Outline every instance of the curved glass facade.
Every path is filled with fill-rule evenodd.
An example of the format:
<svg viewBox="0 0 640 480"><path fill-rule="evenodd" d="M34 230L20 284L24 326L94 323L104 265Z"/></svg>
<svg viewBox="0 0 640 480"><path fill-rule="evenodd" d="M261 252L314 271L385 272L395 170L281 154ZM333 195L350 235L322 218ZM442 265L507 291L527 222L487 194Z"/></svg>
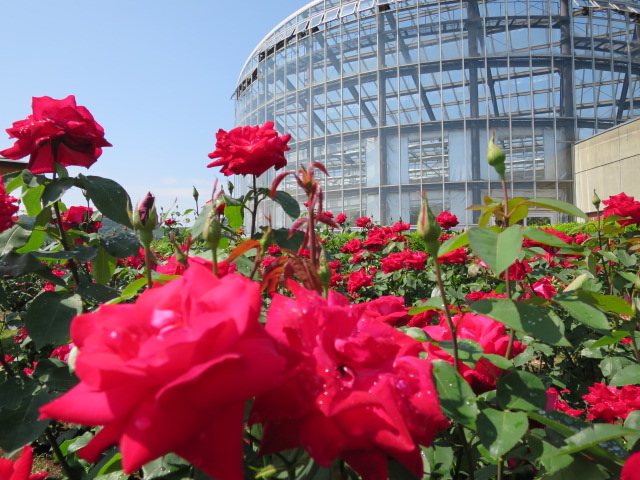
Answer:
<svg viewBox="0 0 640 480"><path fill-rule="evenodd" d="M543 197L572 201L572 143L640 115L640 3L591 0L489 0L447 1L419 0L317 0L282 21L256 48L243 67L236 92L236 125L254 125L274 120L278 132L291 134L288 171L314 160L325 164L330 175L324 182L327 211L347 213L351 220L364 215L386 224L401 219L416 224L422 191L426 191L433 211L447 209L458 216L462 226L475 224L477 212L465 210L470 204L481 203L484 195L502 196L497 174L486 164L486 146L492 130L506 155L512 196ZM282 211L267 204L264 211L278 226L286 222ZM303 202L294 180L288 176L283 188ZM268 186L274 176L273 170L258 180ZM242 177L237 178L240 191L248 186Z"/></svg>

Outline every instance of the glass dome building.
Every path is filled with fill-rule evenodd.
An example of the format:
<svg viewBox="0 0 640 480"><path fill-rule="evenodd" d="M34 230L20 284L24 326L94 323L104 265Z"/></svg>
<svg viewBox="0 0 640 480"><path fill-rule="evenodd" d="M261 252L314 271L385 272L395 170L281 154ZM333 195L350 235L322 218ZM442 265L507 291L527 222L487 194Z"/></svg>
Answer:
<svg viewBox="0 0 640 480"><path fill-rule="evenodd" d="M435 212L447 209L458 216L462 226L475 224L478 213L466 209L487 195L502 196L496 173L486 163L486 149L492 128L507 157L511 196L544 197L573 201L572 143L640 115L640 1L563 0L392 0L315 0L277 25L251 53L241 72L235 93L237 125L254 125L274 120L278 132L291 134L288 171L315 160L325 164L330 175L324 182L327 211L347 213L351 220L364 215L386 224L400 220L416 223L423 190ZM271 215L276 226L285 223L284 212L270 204L261 213ZM291 176L282 187L301 201L305 201ZM551 221L563 220L551 212L540 211L534 215L549 216ZM258 180L268 186L274 176L273 170ZM238 178L239 191L248 187L248 179Z"/></svg>

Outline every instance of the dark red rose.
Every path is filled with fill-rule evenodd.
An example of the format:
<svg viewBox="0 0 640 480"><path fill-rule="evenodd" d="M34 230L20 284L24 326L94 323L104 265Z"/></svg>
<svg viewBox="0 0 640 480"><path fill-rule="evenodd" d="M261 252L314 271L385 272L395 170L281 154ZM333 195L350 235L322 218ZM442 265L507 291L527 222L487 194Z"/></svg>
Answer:
<svg viewBox="0 0 640 480"><path fill-rule="evenodd" d="M274 128L274 122L267 122L262 126L250 126L238 127L228 132L220 129L216 135L216 150L208 155L211 159L220 158L209 164L208 168L221 166L221 172L227 176L235 174L242 175L254 175L259 176L273 166L277 170L288 164L283 153L291 149L286 145L292 135L287 134L280 137Z"/></svg>
<svg viewBox="0 0 640 480"><path fill-rule="evenodd" d="M355 253L361 250L363 245L361 240L357 238L353 238L344 244L341 248L341 252L346 253Z"/></svg>
<svg viewBox="0 0 640 480"><path fill-rule="evenodd" d="M6 129L10 137L17 139L13 147L0 152L4 157L15 160L30 155L28 169L34 173L43 173L54 172L55 161L64 166L78 166L89 167L102 155L102 147L112 146L104 137L104 131L85 107L76 105L75 97L71 95L59 101L48 97L33 97L32 104L33 114L22 120L15 122L12 128Z"/></svg>
<svg viewBox="0 0 640 480"><path fill-rule="evenodd" d="M456 215L452 214L446 210L441 213L436 218L436 220L440 226L444 229L449 229L453 228L459 224L459 222Z"/></svg>
<svg viewBox="0 0 640 480"><path fill-rule="evenodd" d="M231 274L219 279L205 266L192 264L184 275L162 286L146 290L134 304L102 305L98 311L76 317L71 324L71 336L79 351L76 361L76 374L81 382L65 395L40 408L41 418L53 418L72 423L105 426L78 454L89 462L97 462L103 450L117 444L122 454L123 468L128 474L170 451L178 454L214 478L228 480L242 478L243 421L246 401L279 383L286 363L259 321L262 300L259 284L241 275Z"/></svg>
<svg viewBox="0 0 640 480"><path fill-rule="evenodd" d="M18 216L14 215L19 211L18 200L14 197L6 194L6 190L1 177L0 178L0 232L10 229L18 220Z"/></svg>
<svg viewBox="0 0 640 480"><path fill-rule="evenodd" d="M374 226L373 225L370 218L368 217L361 217L356 220L355 224L357 227L364 228L371 228Z"/></svg>
<svg viewBox="0 0 640 480"><path fill-rule="evenodd" d="M611 196L608 200L604 200L602 203L606 205L604 212L604 216L605 218L611 215L615 215L628 218L627 220L619 220L619 224L622 226L626 226L632 224L640 224L640 201L635 201L634 196L628 196L623 192L616 196Z"/></svg>
<svg viewBox="0 0 640 480"><path fill-rule="evenodd" d="M609 423L614 423L620 419L625 420L630 412L636 410L640 410L640 386L628 385L624 386L620 389L612 386L609 387L602 383L594 383L593 387L588 387L590 393L582 397L590 406L586 417L590 420L600 419Z"/></svg>
<svg viewBox="0 0 640 480"><path fill-rule="evenodd" d="M343 213L341 213L337 215L336 219L336 223L337 223L341 225L347 220L347 215Z"/></svg>
<svg viewBox="0 0 640 480"><path fill-rule="evenodd" d="M429 446L437 432L448 427L448 422L441 413L430 362L420 358L423 348L422 344L396 329L367 315L367 303L353 305L344 297L330 290L327 300L315 292L293 284L294 298L276 295L267 315L266 329L282 346L289 360L284 385L256 398L250 419L254 422L264 422L262 452L267 454L301 446L323 467L327 468L336 457L344 459L364 480L387 479L387 457L393 457L420 479L424 475L420 445Z"/></svg>

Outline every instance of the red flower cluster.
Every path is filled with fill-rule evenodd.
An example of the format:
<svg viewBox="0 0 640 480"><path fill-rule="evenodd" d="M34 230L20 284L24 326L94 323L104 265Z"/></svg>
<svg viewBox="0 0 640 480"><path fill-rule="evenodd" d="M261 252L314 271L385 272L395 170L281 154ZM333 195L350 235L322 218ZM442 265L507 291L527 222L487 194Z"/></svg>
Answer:
<svg viewBox="0 0 640 480"><path fill-rule="evenodd" d="M284 359L276 352L274 343L259 322L261 303L260 286L243 276L232 274L219 280L203 265L193 264L182 276L161 287L146 290L134 304L104 305L96 312L78 316L72 322L71 335L80 352L76 362L76 373L81 382L66 394L41 408L41 418L53 418L86 425L104 425L103 429L78 454L95 463L103 450L115 444L120 446L124 470L130 473L152 460L169 452L175 452L215 478L227 480L242 478L242 427L246 400L277 384L284 367Z"/></svg>
<svg viewBox="0 0 640 480"><path fill-rule="evenodd" d="M595 383L592 387L588 387L590 392L582 397L591 407L588 408L587 418L591 420L600 419L609 423L614 423L619 419L625 419L631 411L640 410L640 386L627 385L619 389L615 387L608 387L604 384L600 383Z"/></svg>
<svg viewBox="0 0 640 480"><path fill-rule="evenodd" d="M71 95L61 100L56 100L49 97L34 97L32 101L33 114L22 120L13 123L13 127L6 130L12 138L18 139L12 148L0 151L0 155L16 160L30 155L28 169L34 173L54 172L54 163L57 162L64 166L78 166L89 167L102 155L102 147L112 146L104 137L104 131L85 107L76 105L75 97Z"/></svg>
<svg viewBox="0 0 640 480"><path fill-rule="evenodd" d="M93 209L82 206L72 206L67 211L62 213L62 226L65 231L72 229L77 230L81 230L87 233L95 233L104 225L100 222L91 220L93 213Z"/></svg>
<svg viewBox="0 0 640 480"><path fill-rule="evenodd" d="M43 480L48 476L48 472L43 471L32 474L31 473L33 461L33 451L31 446L25 446L22 451L20 458L14 461L8 459L0 458L0 480Z"/></svg>
<svg viewBox="0 0 640 480"><path fill-rule="evenodd" d="M457 216L447 211L442 211L436 218L436 220L441 227L442 228L448 230L457 226L459 223Z"/></svg>
<svg viewBox="0 0 640 480"><path fill-rule="evenodd" d="M627 196L624 192L610 198L601 202L606 206L604 210L604 216L605 218L611 215L616 215L620 217L626 217L626 220L620 220L619 223L622 226L626 226L632 224L640 224L640 201L636 201L633 196Z"/></svg>
<svg viewBox="0 0 640 480"><path fill-rule="evenodd" d="M389 273L400 270L406 267L407 269L424 270L427 258L427 254L423 252L416 252L406 248L398 253L391 253L386 257L381 259L381 268L384 273Z"/></svg>
<svg viewBox="0 0 640 480"><path fill-rule="evenodd" d="M506 354L509 341L509 337L506 333L504 325L487 317L470 313L464 313L453 316L453 322L457 328L457 339L471 339L481 346L486 354L494 354L502 356ZM493 389L502 370L482 358L473 369L464 363L460 363L460 373L470 385L475 392L479 393ZM453 339L443 315L439 325L423 327L423 330L432 338L438 342ZM453 364L453 357L441 348L429 343L428 347L429 359L441 359ZM522 343L515 341L511 353L511 359L523 351L525 347Z"/></svg>
<svg viewBox="0 0 640 480"><path fill-rule="evenodd" d="M403 464L420 479L424 475L419 445L429 445L437 432L447 427L448 422L441 413L431 372L431 363L418 357L423 350L420 343L390 326L367 315L367 304L352 305L345 297L330 291L327 301L315 292L293 285L294 299L277 294L267 315L266 328L283 347L289 362L284 385L254 400L252 422L264 422L262 453L270 453L301 446L323 467L328 467L337 456L343 458L366 480L387 479L387 456L391 456Z"/></svg>
<svg viewBox="0 0 640 480"><path fill-rule="evenodd" d="M267 122L262 126L250 126L238 127L228 132L220 129L216 135L217 142L215 151L207 155L212 159L220 158L209 164L208 168L220 166L223 174L227 176L235 174L242 175L252 175L259 176L273 166L277 170L284 167L287 163L284 152L290 150L286 143L292 138L290 134L279 136L277 131L273 129L274 122Z"/></svg>
<svg viewBox="0 0 640 480"><path fill-rule="evenodd" d="M8 230L18 221L18 217L15 215L19 209L18 204L17 206L18 201L14 196L7 195L5 186L0 176L0 232Z"/></svg>
<svg viewBox="0 0 640 480"><path fill-rule="evenodd" d="M363 244L369 251L374 252L380 251L391 242L406 242L407 238L399 232L402 231L392 227L378 227L372 229L367 232L367 238Z"/></svg>

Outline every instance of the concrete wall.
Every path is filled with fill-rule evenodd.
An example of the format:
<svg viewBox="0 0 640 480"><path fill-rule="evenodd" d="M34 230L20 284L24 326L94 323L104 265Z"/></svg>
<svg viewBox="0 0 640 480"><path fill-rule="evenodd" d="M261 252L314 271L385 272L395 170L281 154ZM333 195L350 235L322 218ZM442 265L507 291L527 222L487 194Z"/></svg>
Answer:
<svg viewBox="0 0 640 480"><path fill-rule="evenodd" d="M594 188L602 201L612 196L623 192L640 200L640 118L630 121L575 144L574 161L576 206L586 212L595 212L592 202Z"/></svg>

